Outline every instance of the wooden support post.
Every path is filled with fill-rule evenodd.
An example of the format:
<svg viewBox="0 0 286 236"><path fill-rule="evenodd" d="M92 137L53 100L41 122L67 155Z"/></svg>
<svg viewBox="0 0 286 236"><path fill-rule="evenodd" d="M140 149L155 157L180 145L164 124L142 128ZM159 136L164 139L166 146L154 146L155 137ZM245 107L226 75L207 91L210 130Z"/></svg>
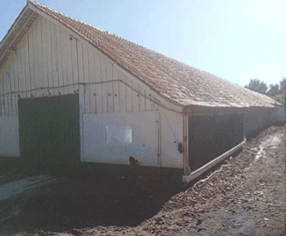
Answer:
<svg viewBox="0 0 286 236"><path fill-rule="evenodd" d="M188 163L189 157L189 130L188 123L189 123L188 119L188 114L184 113L183 114L183 161L184 175L187 175L189 171L189 161Z"/></svg>

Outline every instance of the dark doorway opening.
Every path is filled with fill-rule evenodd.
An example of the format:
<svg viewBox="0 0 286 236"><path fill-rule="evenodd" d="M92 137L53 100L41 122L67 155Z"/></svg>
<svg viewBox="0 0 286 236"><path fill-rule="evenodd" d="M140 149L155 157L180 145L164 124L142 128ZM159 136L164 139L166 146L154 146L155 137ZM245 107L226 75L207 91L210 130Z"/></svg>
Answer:
<svg viewBox="0 0 286 236"><path fill-rule="evenodd" d="M230 115L221 115L205 116L189 117L189 165L192 171L194 171L238 144L243 141L243 126L244 118L243 114L234 114Z"/></svg>
<svg viewBox="0 0 286 236"><path fill-rule="evenodd" d="M64 95L49 97L47 97L20 99L18 104L19 114L19 129L20 151L21 158L25 159L25 165L26 169L36 172L44 172L53 170L67 170L72 169L77 166L80 161L80 142L79 119L79 98L78 94L73 94L71 95Z"/></svg>

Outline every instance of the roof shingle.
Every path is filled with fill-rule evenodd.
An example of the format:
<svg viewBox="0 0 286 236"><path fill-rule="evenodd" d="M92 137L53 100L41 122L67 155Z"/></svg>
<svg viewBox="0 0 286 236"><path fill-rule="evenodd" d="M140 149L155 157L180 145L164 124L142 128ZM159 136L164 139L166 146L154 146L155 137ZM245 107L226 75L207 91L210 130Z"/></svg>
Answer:
<svg viewBox="0 0 286 236"><path fill-rule="evenodd" d="M28 3L50 16L64 25L89 42L123 68L158 92L165 98L181 106L187 106L196 105L203 106L238 107L260 106L264 107L273 107L274 100L269 97L249 90L221 79L208 73L192 67L143 47L128 41L108 32L95 27L51 9L35 2L31 1Z"/></svg>

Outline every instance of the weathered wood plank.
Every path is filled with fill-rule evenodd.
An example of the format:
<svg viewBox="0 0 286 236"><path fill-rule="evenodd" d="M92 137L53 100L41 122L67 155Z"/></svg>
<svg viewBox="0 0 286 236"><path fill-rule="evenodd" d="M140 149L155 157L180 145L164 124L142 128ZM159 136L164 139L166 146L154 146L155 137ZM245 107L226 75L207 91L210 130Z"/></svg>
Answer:
<svg viewBox="0 0 286 236"><path fill-rule="evenodd" d="M71 94L74 92L73 86L70 85L74 83L73 82L72 64L72 53L71 55L72 47L72 40L70 40L70 37L68 33L66 31L65 33L65 40L66 52L67 70L67 78L68 80L67 84L69 85L68 88L68 93Z"/></svg>
<svg viewBox="0 0 286 236"><path fill-rule="evenodd" d="M33 86L34 88L38 88L39 72L39 52L37 38L38 40L38 17L33 24L32 37L32 47L34 71ZM38 94L37 90L35 91L34 91L31 93L35 96L39 95Z"/></svg>
<svg viewBox="0 0 286 236"><path fill-rule="evenodd" d="M83 45L83 69L84 83L89 83L89 77L90 79L89 73L89 69L88 54L88 50L86 45ZM85 85L84 88L84 113L89 113L89 90L88 85Z"/></svg>
<svg viewBox="0 0 286 236"><path fill-rule="evenodd" d="M67 85L68 83L68 67L67 63L66 46L66 34L65 30L61 28L61 51L62 59L63 77L63 86ZM68 92L68 87L63 87L62 93L65 94L69 93Z"/></svg>
<svg viewBox="0 0 286 236"><path fill-rule="evenodd" d="M114 108L114 112L116 113L120 112L119 99L119 82L113 82L113 92ZM112 74L113 80L117 81L119 76L118 74L118 70L113 65L112 70Z"/></svg>
<svg viewBox="0 0 286 236"><path fill-rule="evenodd" d="M14 110L16 117L18 114L17 97L18 94L14 92L17 91L18 91L18 76L16 66L16 57L15 53L13 53L11 59L13 61L12 65L13 75L13 86L12 90L14 91L13 96L13 102Z"/></svg>
<svg viewBox="0 0 286 236"><path fill-rule="evenodd" d="M95 76L94 59L93 50L88 50L88 56L89 70L90 80L91 82L95 82ZM89 97L88 101L89 105L89 113L94 114L95 112L95 98L94 94L95 92L94 88L94 84L93 86L87 86L89 91Z"/></svg>
<svg viewBox="0 0 286 236"><path fill-rule="evenodd" d="M131 112L133 111L132 96L132 91L130 87L131 87L131 83L130 79L126 76L124 76L124 81L128 86L125 85L125 98L126 102L125 100L126 106L126 112Z"/></svg>
<svg viewBox="0 0 286 236"><path fill-rule="evenodd" d="M83 57L83 46L82 42L78 41L77 44L77 59L78 63L77 65L78 69L79 83L83 83L84 81L84 74ZM80 109L80 114L83 114L84 110L84 89L83 85L79 85L78 88L79 95ZM82 129L81 131L81 137L82 135ZM81 121L82 123L82 119L80 119Z"/></svg>
<svg viewBox="0 0 286 236"><path fill-rule="evenodd" d="M58 50L56 32L56 27L55 25L51 23L51 45L52 51L51 49L52 55L51 53L52 59L52 71L53 89L53 95L57 95L58 93L58 80L59 82L58 75Z"/></svg>
<svg viewBox="0 0 286 236"><path fill-rule="evenodd" d="M47 73L48 87L49 87L48 92L49 95L53 95L54 94L53 89L54 86L53 81L53 72L52 63L53 65L52 58L52 53L53 55L51 44L52 39L51 36L51 21L50 23L47 19L46 22L46 46L47 52L46 50L47 56L47 69L48 75Z"/></svg>
<svg viewBox="0 0 286 236"><path fill-rule="evenodd" d="M13 54L15 53L11 53L8 59L8 64L10 76L9 80L10 82L10 92L11 92L15 91L14 90L14 84L15 80L13 65L14 64L13 61ZM15 110L14 99L14 95L11 93L10 96L10 102L11 110L10 114L11 116L15 115Z"/></svg>
<svg viewBox="0 0 286 236"><path fill-rule="evenodd" d="M36 43L37 54L38 76L36 80L36 87L38 88L42 87L43 83L44 74L43 69L43 57L42 40L42 17L40 17L39 19L38 17L37 30L37 45ZM41 96L41 91L40 89L35 91L35 96Z"/></svg>
<svg viewBox="0 0 286 236"><path fill-rule="evenodd" d="M19 86L20 84L19 90L21 91L25 91L26 86L25 85L25 62L24 64L25 59L23 49L23 45L24 45L23 41L20 41L19 46L17 51L19 52L19 58L18 62L19 70ZM26 93L20 93L21 97L26 97Z"/></svg>
<svg viewBox="0 0 286 236"><path fill-rule="evenodd" d="M125 89L125 85L126 84L122 83L125 82L125 79L122 71L120 71L117 69L118 70L118 74L119 80L124 81L122 82L119 82L119 108L120 112L125 112L126 110L126 100L125 91L126 87Z"/></svg>
<svg viewBox="0 0 286 236"><path fill-rule="evenodd" d="M97 54L94 50L93 55L94 55L94 59L95 77L95 82L98 83L94 88L94 92L95 104L96 108L95 112L99 114L102 113L102 92L101 94L102 85L100 84L101 80L100 67L100 61L98 53Z"/></svg>
<svg viewBox="0 0 286 236"><path fill-rule="evenodd" d="M4 64L4 90L5 92L9 92L10 88L8 87L10 87L9 80L9 74L7 64L7 60ZM7 93L4 97L5 109L5 116L9 116L10 111L9 96Z"/></svg>
<svg viewBox="0 0 286 236"><path fill-rule="evenodd" d="M25 90L27 90L27 97L29 97L31 96L31 92L29 91L31 88L31 81L29 60L29 52L28 41L28 37L26 33L23 39L22 39L24 42L24 51L23 49L24 55L24 59L25 75Z"/></svg>
<svg viewBox="0 0 286 236"><path fill-rule="evenodd" d="M42 87L47 87L49 86L48 81L48 61L47 44L47 40L46 25L46 21L43 17L42 22L42 48L43 66L43 74L42 83ZM48 90L41 90L41 94L44 96L47 96L48 94Z"/></svg>
<svg viewBox="0 0 286 236"><path fill-rule="evenodd" d="M79 82L78 67L78 63L77 46L77 40L74 38L72 38L71 43L71 49L72 65L72 69L73 83L77 83ZM78 85L74 85L73 87L73 91L76 92L78 89Z"/></svg>
<svg viewBox="0 0 286 236"><path fill-rule="evenodd" d="M101 95L102 101L102 113L107 113L108 109L107 105L108 105L107 99L108 94L107 87L106 83L102 83L101 89L102 97ZM100 66L101 80L102 82L106 82L107 78L106 77L106 65L104 61L104 58L103 60L101 54L100 56Z"/></svg>
<svg viewBox="0 0 286 236"><path fill-rule="evenodd" d="M35 64L34 63L33 43L33 33L34 25L31 26L27 33L28 37L27 36L28 44L28 55L29 59L28 64L29 62L29 66L30 78L29 76L30 84L30 89L34 89L35 88L34 83L35 80L34 69ZM31 97L32 93L32 91L30 94Z"/></svg>
<svg viewBox="0 0 286 236"><path fill-rule="evenodd" d="M57 53L56 55L57 59L57 63L58 81L57 81L59 88L57 90L57 94L63 94L63 88L61 87L64 83L63 80L63 68L62 55L62 51L61 34L61 30L59 26L56 26L56 37Z"/></svg>
<svg viewBox="0 0 286 236"><path fill-rule="evenodd" d="M114 112L114 100L113 87L113 83L109 82L106 84L107 90L107 112L111 113ZM113 80L112 75L112 64L109 62L105 60L104 61L104 62L106 66L106 81L110 81Z"/></svg>

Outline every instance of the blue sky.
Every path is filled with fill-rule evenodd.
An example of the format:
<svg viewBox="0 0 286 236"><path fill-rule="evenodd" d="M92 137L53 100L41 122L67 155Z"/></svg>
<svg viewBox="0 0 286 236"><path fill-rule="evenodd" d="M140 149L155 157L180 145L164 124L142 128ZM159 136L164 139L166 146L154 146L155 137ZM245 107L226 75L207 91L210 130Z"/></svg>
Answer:
<svg viewBox="0 0 286 236"><path fill-rule="evenodd" d="M277 83L286 75L286 0L242 0L236 1L218 0L214 1L208 0L99 0L37 0L41 3L54 9L108 31L128 40L180 61L186 64L208 72L231 82L244 86L252 79L257 78L268 84ZM0 39L2 39L26 3L26 0L11 0L9 1L1 1L0 16Z"/></svg>

